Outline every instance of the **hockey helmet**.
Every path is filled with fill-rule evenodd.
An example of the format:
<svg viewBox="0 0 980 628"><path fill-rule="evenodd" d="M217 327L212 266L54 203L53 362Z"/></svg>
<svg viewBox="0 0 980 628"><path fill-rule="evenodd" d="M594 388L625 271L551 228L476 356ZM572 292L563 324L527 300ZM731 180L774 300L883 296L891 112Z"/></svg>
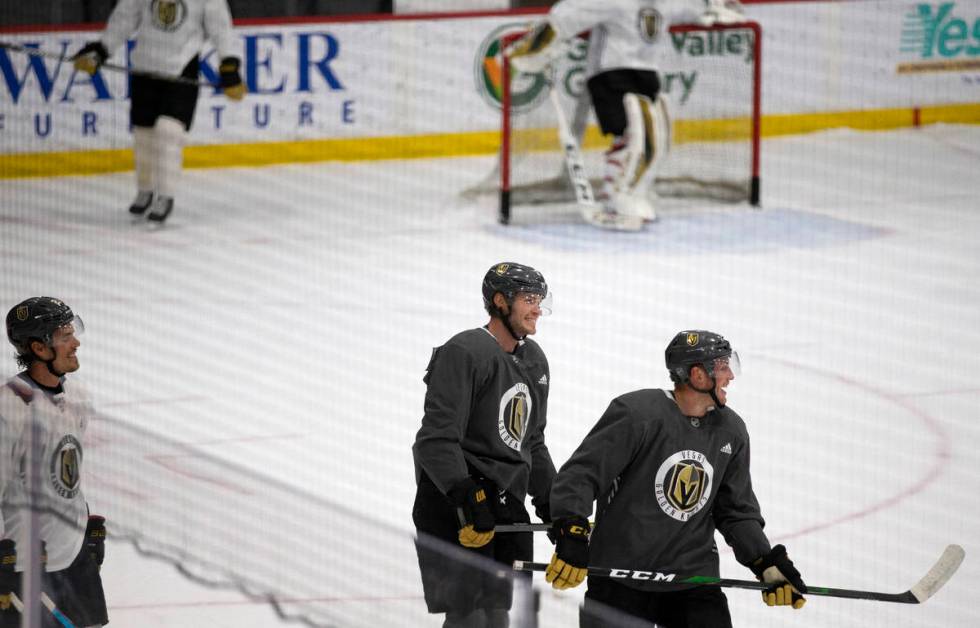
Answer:
<svg viewBox="0 0 980 628"><path fill-rule="evenodd" d="M550 313L550 303L548 286L542 274L532 267L510 262L497 263L486 272L482 285L482 292L485 307L489 313L493 314L496 309L493 303L493 296L498 292L503 294L508 303L512 303L516 295L521 292L529 294L538 295L542 298L541 307L544 313Z"/></svg>
<svg viewBox="0 0 980 628"><path fill-rule="evenodd" d="M737 352L733 351L729 341L719 334L704 330L688 330L677 333L667 347L665 353L666 366L674 383L685 383L689 380L691 366L703 366L710 377L714 377L714 370L717 359L727 359L731 369L735 374L739 374L740 364Z"/></svg>
<svg viewBox="0 0 980 628"><path fill-rule="evenodd" d="M84 329L83 323L64 302L54 298L41 296L29 298L15 306L8 313L6 319L6 328L8 339L20 355L31 355L30 342L36 340L51 345L54 332L67 325L74 325L75 334L80 334Z"/></svg>

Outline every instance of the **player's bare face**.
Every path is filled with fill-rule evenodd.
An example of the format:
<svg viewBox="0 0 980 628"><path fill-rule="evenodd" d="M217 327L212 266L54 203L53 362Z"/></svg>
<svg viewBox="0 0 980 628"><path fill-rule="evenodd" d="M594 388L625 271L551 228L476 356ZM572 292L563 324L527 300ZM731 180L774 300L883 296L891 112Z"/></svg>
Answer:
<svg viewBox="0 0 980 628"><path fill-rule="evenodd" d="M542 315L541 302L542 304L542 296L534 294L520 292L516 295L513 301L509 321L516 334L520 336L531 335L536 333L536 326L538 318Z"/></svg>
<svg viewBox="0 0 980 628"><path fill-rule="evenodd" d="M71 325L67 325L54 332L52 336L52 345L55 355L53 366L56 371L62 373L69 373L78 370L79 366L79 362L77 356L77 350L80 346L80 342L76 336L74 327Z"/></svg>

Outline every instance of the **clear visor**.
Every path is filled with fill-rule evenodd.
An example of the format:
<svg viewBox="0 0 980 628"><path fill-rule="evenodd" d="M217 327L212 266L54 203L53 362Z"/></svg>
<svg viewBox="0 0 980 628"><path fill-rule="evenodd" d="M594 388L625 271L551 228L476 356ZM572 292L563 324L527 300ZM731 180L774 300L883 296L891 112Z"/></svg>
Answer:
<svg viewBox="0 0 980 628"><path fill-rule="evenodd" d="M731 355L726 357L716 358L713 362L713 375L726 374L733 376L739 376L741 373L741 366L739 357L736 351L732 351Z"/></svg>
<svg viewBox="0 0 980 628"><path fill-rule="evenodd" d="M551 315L553 308L553 296L550 291L545 295L524 292L520 292L516 295L515 300L520 300L533 307L538 307L541 311L541 315Z"/></svg>
<svg viewBox="0 0 980 628"><path fill-rule="evenodd" d="M84 323L80 317L76 316L69 323L58 328L52 335L51 341L53 345L58 345L67 344L84 334L85 328Z"/></svg>

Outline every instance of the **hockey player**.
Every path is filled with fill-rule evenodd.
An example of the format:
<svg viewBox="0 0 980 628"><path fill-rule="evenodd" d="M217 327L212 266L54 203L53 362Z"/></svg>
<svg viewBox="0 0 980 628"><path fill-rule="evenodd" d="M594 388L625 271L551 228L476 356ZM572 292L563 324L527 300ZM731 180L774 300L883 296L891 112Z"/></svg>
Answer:
<svg viewBox="0 0 980 628"><path fill-rule="evenodd" d="M131 99L130 121L133 131L137 194L128 210L135 216L145 216L151 221L163 223L172 212L181 169L185 137L192 124L198 96L199 54L206 39L215 46L220 60L220 87L230 99L237 101L243 98L246 90L240 76L240 58L236 56L230 12L226 0L120 0L112 12L100 40L87 43L74 57L75 68L93 75L110 55L119 48L135 33L135 47L132 52ZM168 80L167 77L182 77L183 81Z"/></svg>
<svg viewBox="0 0 980 628"><path fill-rule="evenodd" d="M16 349L18 364L26 369L0 387L0 559L6 566L15 561L17 573L0 573L0 609L12 591L20 596L20 574L25 568L30 531L27 457L33 426L36 440L31 458L41 466L36 475L41 486L34 491L34 508L39 518L38 534L46 549L46 570L41 579L42 589L75 626L101 626L108 622L106 604L99 570L104 556L105 525L103 517L91 515L81 489L84 433L93 411L86 393L66 377L79 369L79 336L84 330L82 322L61 300L34 296L11 308L6 318L7 337ZM10 608L0 614L0 627L12 628L20 625L20 615ZM46 619L44 626L57 625Z"/></svg>
<svg viewBox="0 0 980 628"><path fill-rule="evenodd" d="M545 577L557 590L577 586L585 578L588 565L718 577L719 560L713 532L718 529L734 550L736 559L770 587L761 594L766 605L803 607L806 587L782 545L771 547L763 530L764 523L751 483L749 468L749 438L743 420L727 406L727 388L739 370L739 358L726 339L713 332L695 330L678 332L666 349L666 364L674 384L673 391L654 389L639 390L617 397L556 476L550 502L557 545ZM612 607L667 628L723 628L732 625L726 598L720 587L683 585L639 580L618 580L590 576L581 617L581 626L601 626L599 605ZM598 505L594 529L590 537L588 519L595 501Z"/></svg>
<svg viewBox="0 0 980 628"><path fill-rule="evenodd" d="M500 263L487 270L482 286L484 305L491 318L485 326L461 332L433 351L424 380L427 386L422 423L413 447L417 486L413 518L419 537L417 548L426 602L430 613L446 613L444 627L506 628L512 595L510 582L491 573L479 574L460 552L466 551L510 565L513 560L532 556L533 544L530 533L494 535L495 523L525 523L531 521L523 502L529 492L537 515L544 521L551 520L547 500L556 471L544 439L550 375L549 364L539 345L528 337L536 332L539 317L550 312L551 297L541 272L517 263ZM458 549L450 554L436 546L450 543Z"/></svg>
<svg viewBox="0 0 980 628"><path fill-rule="evenodd" d="M671 141L671 121L660 78L664 52L670 44L668 29L673 24L701 21L706 24L742 21L741 8L735 0L560 0L551 8L545 21L538 23L522 38L509 47L506 52L518 72L539 73L564 52L565 44L579 33L591 30L586 74L587 86L601 131L613 139L606 153L603 185L598 197L603 203L603 210L594 213L587 211L586 219L596 226L617 230L636 231L657 216L650 198L658 165L668 152Z"/></svg>

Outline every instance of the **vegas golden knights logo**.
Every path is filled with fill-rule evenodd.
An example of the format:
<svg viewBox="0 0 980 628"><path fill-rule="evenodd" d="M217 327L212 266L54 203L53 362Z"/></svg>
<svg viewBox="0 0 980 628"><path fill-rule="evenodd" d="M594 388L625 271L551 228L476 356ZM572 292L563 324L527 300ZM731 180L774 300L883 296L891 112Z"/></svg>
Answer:
<svg viewBox="0 0 980 628"><path fill-rule="evenodd" d="M669 479L669 490L667 490L668 499L675 508L686 511L694 507L703 495L705 470L694 463L677 463L674 467Z"/></svg>
<svg viewBox="0 0 980 628"><path fill-rule="evenodd" d="M56 448L50 460L49 480L55 492L64 498L71 499L78 493L80 482L82 454L81 443L72 435L68 434L63 437Z"/></svg>
<svg viewBox="0 0 980 628"><path fill-rule="evenodd" d="M676 453L666 459L659 468L655 480L655 491L658 504L667 515L679 521L686 521L706 506L711 494L713 467L704 455L694 450L684 450Z"/></svg>
<svg viewBox="0 0 980 628"><path fill-rule="evenodd" d="M509 410L508 431L513 435L519 438L523 435L526 416L526 395L521 393L515 396L509 405Z"/></svg>
<svg viewBox="0 0 980 628"><path fill-rule="evenodd" d="M151 15L155 26L165 31L173 31L179 28L186 16L186 6L183 0L152 0L151 7Z"/></svg>
<svg viewBox="0 0 980 628"><path fill-rule="evenodd" d="M661 15L658 11L648 8L644 8L639 11L637 24L640 36L645 42L655 42L660 35L663 23L663 19Z"/></svg>
<svg viewBox="0 0 980 628"><path fill-rule="evenodd" d="M17 320L23 322L27 320L29 315L29 306L23 305L17 308L16 312L16 316Z"/></svg>
<svg viewBox="0 0 980 628"><path fill-rule="evenodd" d="M532 400L528 386L524 383L517 383L501 396L498 419L498 434L502 441L509 447L517 451L521 450L522 441L532 416Z"/></svg>
<svg viewBox="0 0 980 628"><path fill-rule="evenodd" d="M79 471L77 455L77 451L73 449L66 449L61 452L61 481L69 488L73 488L78 484Z"/></svg>
<svg viewBox="0 0 980 628"><path fill-rule="evenodd" d="M510 265L506 263L502 263L497 266L494 271L497 275L502 276L506 273Z"/></svg>
<svg viewBox="0 0 980 628"><path fill-rule="evenodd" d="M699 339L699 333L688 333L686 341L689 346L697 346Z"/></svg>

